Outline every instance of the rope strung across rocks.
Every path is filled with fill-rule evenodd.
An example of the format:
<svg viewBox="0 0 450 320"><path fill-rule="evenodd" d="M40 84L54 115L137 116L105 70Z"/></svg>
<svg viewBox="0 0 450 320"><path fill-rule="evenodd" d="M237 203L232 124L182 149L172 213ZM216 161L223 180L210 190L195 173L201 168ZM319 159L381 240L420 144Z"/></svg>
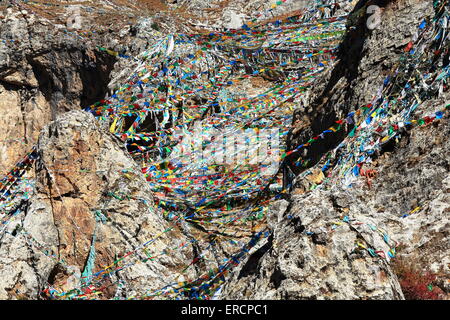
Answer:
<svg viewBox="0 0 450 320"><path fill-rule="evenodd" d="M429 88L419 95L412 89L419 86L421 81L401 81L404 70L401 65L383 84L371 103L353 111L317 136L289 151L285 150L284 142L274 148L280 155L273 173L267 174L267 163L251 163L257 155L244 155L241 162L227 166L209 162L209 158L200 156L222 136L234 137L247 128L257 134L264 129L278 129L277 137L284 137L289 130L292 110L301 103L302 96L314 83L315 79L333 64L335 48L345 31L345 17L325 17L321 15L318 21L306 15L273 23L205 35L171 35L160 39L138 58L138 64L125 84L117 89L111 96L88 108L99 120L107 123L111 132L120 138L136 160L142 161L142 171L157 199L158 208L171 225L168 229L135 247L108 266L95 266L95 250L94 239L89 255L89 263L81 277L79 286L68 291L48 286L44 291L50 297L56 299L89 299L98 297L107 288L106 279L116 285L121 281L110 281L117 271L126 272L132 266L157 260L172 250L182 250L195 243L203 246L201 252L177 271L181 274L205 261L219 241L227 241L237 247L231 257L204 271L203 276L183 282L170 282L163 288L130 298L137 299L160 297L171 298L210 299L223 283L227 274L242 261L261 239L270 236L264 225L265 214L271 202L287 191L281 187L280 170L288 156L324 139L325 135L332 134L350 126L354 128L337 148L326 154L323 169L329 173L323 187L344 177L346 183L353 182L360 176L362 163L370 161L371 152L395 137L402 128L408 126L422 126L443 118L449 107L415 119L410 118L428 93L445 83L449 73L446 67L422 78ZM158 253L147 251L157 238L175 228L182 222L211 228L199 236L176 247L166 249ZM448 38L439 26L443 14L437 8L436 21L421 23L416 41L424 47L446 46ZM373 231L379 233L390 248L386 253L360 241L356 245L367 250L370 255L383 258L395 256L395 245L385 231L372 225L367 225ZM250 221L255 223L247 242L235 241L231 235L222 235L238 223L246 225ZM201 128L202 141L198 149L187 152L183 151L181 142L195 135L196 126ZM227 153L233 157L241 156L247 148L259 149L260 141L251 138ZM414 42L405 48L405 61L419 61L425 50L415 47ZM268 78L272 88L264 91L250 82L261 77ZM4 184L9 191L22 177L19 164L10 177L13 181ZM127 201L132 196L112 191L107 196L119 201ZM394 84L402 89L394 103L391 98L395 93ZM252 98L247 98L247 90L256 90ZM307 48L294 50L302 43ZM305 165L305 161L297 161L298 165ZM307 175L306 171L297 178Z"/></svg>

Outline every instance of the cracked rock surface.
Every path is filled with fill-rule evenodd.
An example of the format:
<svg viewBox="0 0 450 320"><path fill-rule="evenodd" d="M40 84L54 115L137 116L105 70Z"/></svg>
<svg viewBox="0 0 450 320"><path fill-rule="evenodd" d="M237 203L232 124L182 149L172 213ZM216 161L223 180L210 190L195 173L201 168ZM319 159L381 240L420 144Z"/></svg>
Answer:
<svg viewBox="0 0 450 320"><path fill-rule="evenodd" d="M190 253L180 250L173 254L163 254L166 248L180 246L186 239L177 227L170 228L167 222L156 212L151 193L139 172L139 168L116 139L101 129L92 115L82 111L72 111L45 127L41 133L37 149L40 156L36 172L37 181L36 192L26 209L8 227L1 240L0 255L0 299L17 299L23 297L34 299L38 298L42 289L47 286L56 285L70 291L72 285L86 268L91 252L95 250L92 273L111 266L109 289L103 298L112 298L116 295L131 296L142 295L177 280L175 272L190 257ZM125 260L127 272L115 271L125 263L115 263L116 258L132 251L131 256ZM151 247L145 252L142 244L152 241ZM147 255L158 257L152 260L145 259Z"/></svg>

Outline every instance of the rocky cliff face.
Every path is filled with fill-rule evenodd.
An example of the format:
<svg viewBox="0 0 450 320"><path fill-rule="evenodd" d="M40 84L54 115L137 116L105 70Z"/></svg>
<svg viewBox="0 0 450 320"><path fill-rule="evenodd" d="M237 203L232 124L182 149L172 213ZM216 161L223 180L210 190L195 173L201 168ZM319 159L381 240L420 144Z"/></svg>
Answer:
<svg viewBox="0 0 450 320"><path fill-rule="evenodd" d="M402 295L395 273L396 265L388 256L393 247L397 248L397 259L415 266L412 270L430 270L438 276L434 284L448 294L449 264L448 256L449 250L449 201L448 192L449 164L447 154L449 146L446 136L449 132L448 121L444 119L396 136L396 140L380 149L376 156L364 166L358 181L349 188L341 185L326 186L326 170L315 167L309 172L294 166L290 168L307 174L306 178L296 180L288 202L283 201L273 207L269 226L273 231L273 238L251 255L247 264L234 273L233 277L225 286L222 296L229 299L251 298L276 299L340 299L344 298L381 299L400 299ZM373 31L367 30L365 15L355 16L365 8L357 5L353 13L355 18L349 22L349 29L341 46L338 62L310 92L309 101L295 113L293 127L288 142L292 149L329 128L336 120L345 118L355 107L371 103L388 75L405 59L405 48L409 42L417 39L417 29L423 20L431 21L434 15L432 1L377 1L369 3L380 5L383 9L379 26ZM325 139L320 145L304 148L302 156L316 162L341 142L345 134L341 133ZM442 92L438 97L422 96L426 101L421 104L419 115L425 116L448 104L448 92ZM375 250L381 250L390 263L386 263L373 254ZM418 69L421 74L432 72L434 67ZM313 189L323 183L326 190ZM434 64L443 65L437 57Z"/></svg>
<svg viewBox="0 0 450 320"><path fill-rule="evenodd" d="M105 96L110 74L115 62L114 57L99 53L76 36L56 30L53 24L41 19L29 12L22 12L8 8L3 13L0 29L0 64L0 112L2 113L0 129L2 140L0 144L1 155L0 170L4 175L18 159L23 156L30 147L36 143L40 130L50 121L55 120L57 116L70 110L88 106Z"/></svg>
<svg viewBox="0 0 450 320"><path fill-rule="evenodd" d="M67 293L78 288L78 282L102 282L106 288L96 298L106 298L139 296L159 289L166 283L180 280L175 271L192 253L177 249L175 256L166 252L170 247L179 248L187 239L175 224L171 226L156 212L151 192L141 176L140 170L118 141L99 128L93 116L81 111L71 111L42 129L38 145L39 160L36 166L36 190L25 210L15 217L14 221L8 224L2 239L0 267L2 286L0 293L1 299L42 298L56 287ZM88 290L87 296L97 294ZM148 243L152 244L150 249L145 248Z"/></svg>
<svg viewBox="0 0 450 320"><path fill-rule="evenodd" d="M449 265L449 200L448 190L449 170L447 153L449 146L445 138L448 133L448 123L442 122L413 132L402 141L404 145L384 154L371 168L377 172L375 178L364 179L359 186L351 189L335 188L326 191L318 189L299 196L296 188L288 201L282 200L271 208L269 227L273 230L273 237L252 254L245 265L237 270L225 286L222 296L228 299L399 299L403 297L395 272L395 260L401 259L422 272L429 270L438 275L435 285L448 293ZM393 248L397 241L397 257L389 262L372 255L366 248L388 252ZM412 215L404 216L418 208Z"/></svg>
<svg viewBox="0 0 450 320"><path fill-rule="evenodd" d="M436 288L439 298L449 297L449 244L450 180L448 111L449 95L446 81L449 65L448 22L434 1L403 0L343 1L324 1L313 10L301 1L144 1L86 1L81 8L85 30L67 28L65 3L49 1L54 9L44 10L38 6L25 6L13 1L1 10L0 35L0 173L5 173L34 146L32 150L0 184L0 299L120 299L173 298L256 299L409 299L404 272L432 273L434 277L425 284ZM310 84L300 83L295 88L308 86L299 98L294 96L286 103L292 111L292 125L286 138L287 152L273 181L283 172L284 188L272 197L245 197L221 202L235 187L215 194L219 201L209 207L203 201L187 202L187 194L203 184L203 195L223 180L202 182L198 171L188 172L194 181L178 194L179 202L167 196L178 182L176 162L152 159L152 167L163 168L157 176L144 175L149 171L148 158L129 155L138 148L158 148L152 143L155 132L143 132L133 145L122 137L133 134L134 110L145 103L160 107L168 99L184 94L176 77L165 83L167 70L182 65L183 77L193 81L195 90L186 85L187 101L179 100L176 108L188 107L186 113L167 127L158 127L160 122L174 116L163 111L142 124L163 135L182 120L220 123L209 108L196 118L197 107L214 103L228 80L219 84L217 74L209 74L210 62L243 77L229 86L226 100L237 95L240 107L250 97L265 97L264 92L285 86L288 78L313 71L314 63L324 68ZM314 33L317 18L329 19L319 27L334 22L333 17L346 17L346 27L332 56L320 61L302 52L295 59L279 48L271 51L271 40L252 48L245 32L232 58L251 61L224 68L221 54L231 54L218 44L204 62L194 61L210 49L217 32L226 37L249 21L263 29L270 20L276 24L269 32L285 32L274 21L303 14L315 24L306 24L295 37L310 35L311 39L297 41L300 52L305 41L315 48L321 38ZM177 46L164 36L175 32L213 34L198 47L190 43ZM126 107L123 133L117 134L109 112L121 104ZM274 73L263 73L257 59L267 45L268 64ZM380 18L374 29L368 26L368 6L376 6ZM81 110L95 103L108 106L96 115ZM277 54L295 66L277 72ZM150 73L157 86L148 88L140 78ZM254 203L267 205L257 219L252 215ZM231 180L239 186L246 183L231 171ZM262 194L272 186L259 179ZM141 53L160 44L161 52ZM162 177L169 177L157 189L153 184ZM213 86L213 100L202 90ZM298 67L297 62L310 59L311 65ZM156 55L165 62L149 64ZM195 59L184 66L186 56ZM262 72L261 78L245 79ZM303 22L287 20L294 25ZM280 94L285 99L288 89ZM177 59L170 56L174 49Z"/></svg>
<svg viewBox="0 0 450 320"><path fill-rule="evenodd" d="M12 0L8 6L2 8L0 15L2 22L0 26L0 108L2 115L0 129L0 173L5 174L26 151L34 145L43 126L65 112L85 108L102 99L113 89L114 83L109 87L112 79L116 79L116 84L127 81L126 77L119 77L125 66L132 70L133 57L144 50L155 37L151 19L136 15L136 8L119 7L115 8L103 7L98 3L75 10L76 6L64 6L57 2L53 6L48 3L46 12L41 6L30 7ZM73 27L78 23L79 27Z"/></svg>

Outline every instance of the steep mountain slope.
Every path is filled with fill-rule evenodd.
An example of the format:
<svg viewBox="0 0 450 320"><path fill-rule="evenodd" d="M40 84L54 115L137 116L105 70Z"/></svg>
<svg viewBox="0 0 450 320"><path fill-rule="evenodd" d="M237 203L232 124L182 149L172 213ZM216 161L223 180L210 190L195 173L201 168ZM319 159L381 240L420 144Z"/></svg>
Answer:
<svg viewBox="0 0 450 320"><path fill-rule="evenodd" d="M0 172L9 173L0 182L0 298L11 299L401 299L414 296L445 298L449 289L449 239L448 86L449 68L448 1L384 0L324 1L163 1L156 0L48 1L10 1L2 10L0 53ZM408 273L433 274L423 283L410 283ZM415 293L416 284L430 289Z"/></svg>
<svg viewBox="0 0 450 320"><path fill-rule="evenodd" d="M1 258L0 265L2 284L1 299L44 298L55 294L55 287L63 291L66 298L83 296L99 299L118 298L144 295L148 290L157 290L164 286L165 281L179 281L179 276L175 271L187 259L192 259L190 250L182 250L173 255L163 254L167 247L178 247L188 240L176 226L171 226L160 216L156 214L152 195L138 167L118 142L101 130L92 115L82 111L70 111L43 129L37 148L40 157L36 164L37 172L35 193L22 211L16 213L8 223L8 232L2 234ZM126 266L118 257L129 256ZM151 239L152 247L146 250L145 244ZM91 289L96 287L101 283L101 293ZM108 265L102 273L93 272ZM127 273L119 272L126 267ZM82 287L78 282L81 277Z"/></svg>
<svg viewBox="0 0 450 320"><path fill-rule="evenodd" d="M446 82L432 82L448 72L448 46L439 36L445 37L437 27L430 26L439 7L433 9L433 1L374 1L366 4L378 4L383 10L379 27L372 31L366 29L364 15L349 24L349 30L340 48L340 60L314 87L304 108L297 110L289 142L291 150L313 137L319 137L321 142L307 146L290 157L290 168L296 172L302 172L294 181L294 186L288 202L276 205L272 210L272 221L273 238L256 251L226 285L222 297L229 299L249 298L254 299L380 298L385 299L400 298L398 287L391 282L398 267L394 262L400 260L410 272L424 274L431 270L435 275L436 292L448 294L449 264L449 202L448 187L449 175L448 148L448 115L442 116L442 110L448 110L448 95ZM381 106L360 120L355 132L354 122L347 121L341 133L327 136L318 136L339 119L345 119L348 113L370 103ZM402 121L401 113L404 108L416 109L411 121ZM308 170L298 165L301 159L309 159L311 164L320 163ZM384 110L392 114L394 122L376 114ZM382 139L386 132L388 127L390 139ZM446 20L434 20L441 24L446 28ZM384 264L384 259L391 260L390 264Z"/></svg>

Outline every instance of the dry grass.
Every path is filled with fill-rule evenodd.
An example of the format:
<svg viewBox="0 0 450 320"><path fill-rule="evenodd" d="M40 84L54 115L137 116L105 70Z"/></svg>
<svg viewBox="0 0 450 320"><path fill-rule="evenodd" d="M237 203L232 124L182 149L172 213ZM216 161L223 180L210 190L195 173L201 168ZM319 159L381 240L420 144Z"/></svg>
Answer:
<svg viewBox="0 0 450 320"><path fill-rule="evenodd" d="M72 1L38 0L33 0L27 3L20 3L21 8L25 9L51 21L56 24L64 23L68 12L69 7L77 5L82 6L80 12L82 17L91 22L94 22L99 28L119 25L129 23L135 22L138 17L149 16L159 12L163 12L169 10L162 0L139 0L135 1L127 0L110 0L116 7L107 6L98 1Z"/></svg>

